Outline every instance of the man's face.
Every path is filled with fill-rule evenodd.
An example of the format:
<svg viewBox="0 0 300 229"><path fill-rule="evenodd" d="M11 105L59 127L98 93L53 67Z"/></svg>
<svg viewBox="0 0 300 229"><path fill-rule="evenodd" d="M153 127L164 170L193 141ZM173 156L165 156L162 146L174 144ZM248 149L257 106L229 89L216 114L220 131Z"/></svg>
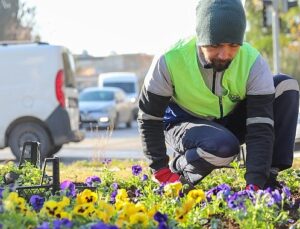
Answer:
<svg viewBox="0 0 300 229"><path fill-rule="evenodd" d="M205 46L200 46L198 47L203 54L205 59L207 63L211 65L213 69L219 72L223 71L228 68L231 62L237 53L240 47L241 46L237 44L223 43L222 44Z"/></svg>

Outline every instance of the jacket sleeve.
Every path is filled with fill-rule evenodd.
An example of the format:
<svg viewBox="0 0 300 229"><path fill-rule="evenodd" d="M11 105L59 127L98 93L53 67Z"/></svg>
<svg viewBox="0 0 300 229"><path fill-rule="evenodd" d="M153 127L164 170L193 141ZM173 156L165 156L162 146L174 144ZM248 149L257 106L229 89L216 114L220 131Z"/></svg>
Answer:
<svg viewBox="0 0 300 229"><path fill-rule="evenodd" d="M259 56L256 61L251 70L250 75L248 80L246 102L247 100L247 118L246 122L247 128L246 138L245 138L247 150L246 167L246 172L245 177L247 184L255 184L261 187L263 187L269 175L269 172L272 160L274 137L274 130L273 107L275 92L272 74L266 62Z"/></svg>
<svg viewBox="0 0 300 229"><path fill-rule="evenodd" d="M144 155L145 155L149 162L149 166L155 171L168 166L169 157L167 156L164 132L163 117L173 92L172 86L163 55L158 60L154 60L152 65L145 79L143 87L140 95L139 102L138 125L142 143Z"/></svg>
<svg viewBox="0 0 300 229"><path fill-rule="evenodd" d="M246 172L245 176L247 184L255 184L261 187L263 187L268 177L271 164L273 151L274 134L273 125L274 127L273 114L273 106L274 94L270 94L268 95L248 95L247 98L247 121L246 119L247 131L246 138L245 138L247 150L246 165Z"/></svg>

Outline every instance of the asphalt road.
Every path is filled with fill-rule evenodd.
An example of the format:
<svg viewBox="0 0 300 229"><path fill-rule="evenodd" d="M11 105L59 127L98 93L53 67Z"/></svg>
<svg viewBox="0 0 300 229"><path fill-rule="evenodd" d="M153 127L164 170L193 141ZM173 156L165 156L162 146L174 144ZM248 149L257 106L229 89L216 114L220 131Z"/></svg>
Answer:
<svg viewBox="0 0 300 229"><path fill-rule="evenodd" d="M61 150L56 154L60 159L61 162L66 163L70 163L74 161L81 160L101 160L118 158L119 159L145 159L142 152L142 147L139 135L137 128L137 124L138 123L134 122L131 128L120 127L116 130L110 131L104 129L96 130L84 130L85 134L85 139L78 143L73 143L65 144ZM6 149L0 150L0 161L10 160L14 160L14 157L9 148L4 148ZM300 145L297 145L295 153L295 157L300 157Z"/></svg>
<svg viewBox="0 0 300 229"><path fill-rule="evenodd" d="M78 160L93 160L91 159L103 160L108 158L129 159L144 159L141 143L138 132L137 128L137 124L138 123L134 122L131 128L127 128L120 126L117 130L111 131L105 129L83 130L85 133L85 139L78 143L73 143L65 144L60 151L56 155L61 159L59 160L65 163L69 163ZM7 148L0 150L0 161L10 160L14 160L15 158L11 152L10 148Z"/></svg>

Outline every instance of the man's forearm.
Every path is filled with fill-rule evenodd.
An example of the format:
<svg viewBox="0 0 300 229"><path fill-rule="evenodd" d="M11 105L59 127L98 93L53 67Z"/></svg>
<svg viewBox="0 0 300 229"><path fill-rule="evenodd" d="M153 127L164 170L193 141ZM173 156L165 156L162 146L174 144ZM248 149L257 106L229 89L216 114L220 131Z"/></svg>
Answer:
<svg viewBox="0 0 300 229"><path fill-rule="evenodd" d="M144 120L138 119L138 122L140 134L142 142L143 151L145 156L146 156L149 161L149 167L156 171L168 165L168 161L169 159L166 153L166 149L165 140L163 129L163 125L162 121L152 120Z"/></svg>
<svg viewBox="0 0 300 229"><path fill-rule="evenodd" d="M163 118L165 110L169 102L170 97L160 96L152 93L148 91L143 86L142 92L140 96L139 103L139 109L138 122L139 130L142 142L143 150L145 155L149 161L149 167L156 171L164 167L168 166L168 161L169 159L166 153L166 149L164 133Z"/></svg>
<svg viewBox="0 0 300 229"><path fill-rule="evenodd" d="M268 176L271 163L272 159L274 136L274 131L273 124L274 126L273 115L273 109L274 93L269 95L253 95L247 97L247 132L246 136L247 154L246 169L246 173L245 177L248 184L256 184L262 188Z"/></svg>

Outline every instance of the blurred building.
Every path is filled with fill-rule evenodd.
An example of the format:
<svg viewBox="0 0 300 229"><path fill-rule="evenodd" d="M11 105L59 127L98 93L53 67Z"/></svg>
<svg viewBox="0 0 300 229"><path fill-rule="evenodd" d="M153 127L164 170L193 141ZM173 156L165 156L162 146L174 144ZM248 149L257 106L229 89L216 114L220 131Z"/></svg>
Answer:
<svg viewBox="0 0 300 229"><path fill-rule="evenodd" d="M145 76L150 66L153 59L153 55L143 54L133 54L113 55L102 57L97 57L91 56L86 53L84 53L80 55L75 55L76 69L76 78L78 89L81 90L84 88L97 85L98 77L99 73L114 72L132 72L136 73L139 78L139 83L141 87Z"/></svg>

